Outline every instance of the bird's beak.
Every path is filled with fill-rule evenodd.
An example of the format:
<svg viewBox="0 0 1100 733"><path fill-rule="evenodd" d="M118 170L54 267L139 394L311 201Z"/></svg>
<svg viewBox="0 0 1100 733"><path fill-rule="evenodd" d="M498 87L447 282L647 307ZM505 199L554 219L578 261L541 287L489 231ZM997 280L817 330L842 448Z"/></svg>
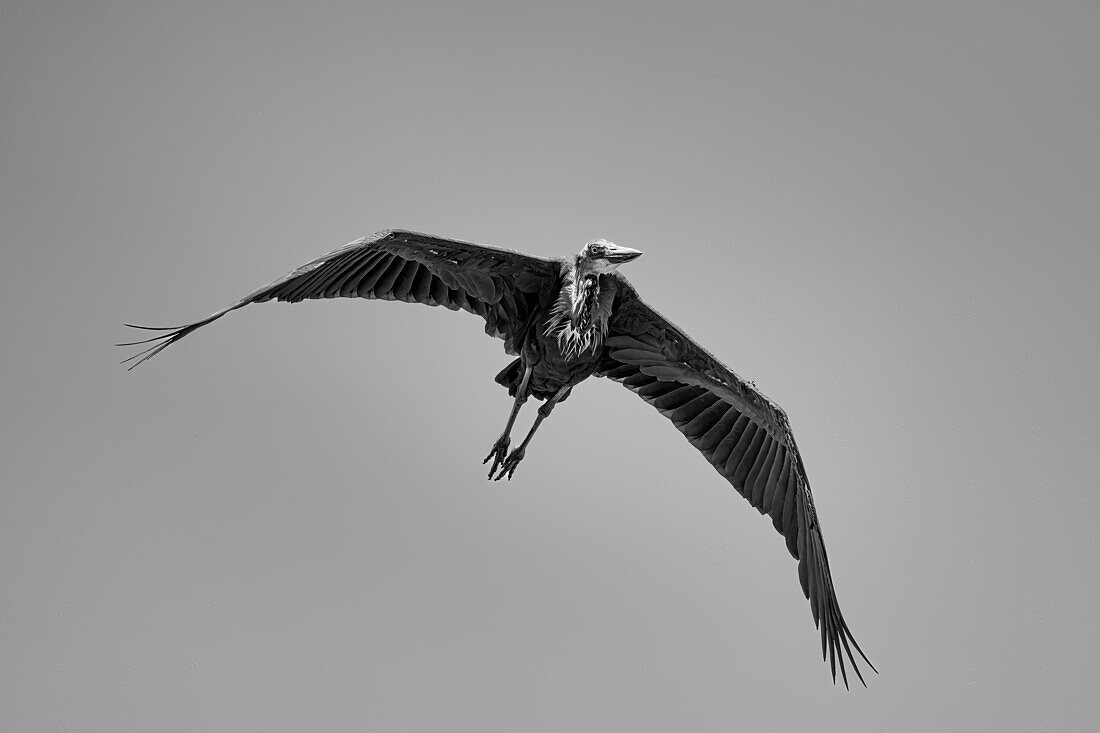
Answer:
<svg viewBox="0 0 1100 733"><path fill-rule="evenodd" d="M605 256L610 263L617 265L631 261L642 255L641 251L627 247L615 245L614 247L609 249Z"/></svg>

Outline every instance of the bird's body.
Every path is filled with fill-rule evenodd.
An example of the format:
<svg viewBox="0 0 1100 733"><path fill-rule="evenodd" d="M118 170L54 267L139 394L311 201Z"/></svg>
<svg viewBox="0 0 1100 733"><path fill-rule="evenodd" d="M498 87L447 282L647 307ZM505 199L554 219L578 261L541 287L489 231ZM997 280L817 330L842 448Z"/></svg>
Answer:
<svg viewBox="0 0 1100 733"><path fill-rule="evenodd" d="M820 527L804 467L784 412L639 298L617 268L642 253L601 240L590 242L574 258L553 260L406 231L391 231L358 240L303 266L200 322L160 330L165 333L137 343L153 344L132 358L136 366L200 327L246 305L271 300L296 302L307 299L353 297L414 302L470 312L484 318L486 334L503 339L505 351L517 358L495 377L515 399L506 427L484 461L492 461L489 477L511 479L539 425L578 383L594 375L618 381L660 411L743 497L770 518L799 564L799 579L821 633L822 651L835 672L837 660L846 685L845 655L862 681L852 648L867 661L850 633L837 603ZM530 396L543 401L532 428L520 445L509 453L511 430L519 410Z"/></svg>
<svg viewBox="0 0 1100 733"><path fill-rule="evenodd" d="M520 358L501 374L509 377L501 380L514 396L525 366L532 367L529 388L531 396L543 400L551 399L559 390L572 387L595 373L603 359L602 348L614 302L619 292L619 279L608 274L584 273L578 276L575 264L563 260L559 277L553 281L548 290L554 304L548 309L543 309L522 332Z"/></svg>

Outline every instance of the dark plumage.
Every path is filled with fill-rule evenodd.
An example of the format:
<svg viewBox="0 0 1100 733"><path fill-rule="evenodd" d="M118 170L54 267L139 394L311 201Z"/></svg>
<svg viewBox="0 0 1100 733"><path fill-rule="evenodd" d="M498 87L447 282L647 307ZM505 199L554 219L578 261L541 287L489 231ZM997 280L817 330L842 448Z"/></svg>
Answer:
<svg viewBox="0 0 1100 733"><path fill-rule="evenodd" d="M484 319L486 334L503 339L506 352L518 357L495 378L516 398L506 428L484 461L492 461L489 477L511 478L539 424L577 383L593 375L618 381L662 413L740 494L770 519L798 563L799 578L821 636L823 656L828 659L835 681L837 661L846 686L845 656L862 682L854 651L872 667L847 627L837 602L820 527L804 467L784 412L639 298L617 267L642 253L601 240L590 243L571 260L553 260L405 231L391 231L361 239L309 263L206 318L183 326L162 329L133 326L162 333L149 339L119 345L151 344L128 360L133 368L200 327L246 305L273 300L296 302L308 299L351 297L415 302L473 313ZM533 426L519 447L509 453L511 427L521 407L530 395L543 401Z"/></svg>

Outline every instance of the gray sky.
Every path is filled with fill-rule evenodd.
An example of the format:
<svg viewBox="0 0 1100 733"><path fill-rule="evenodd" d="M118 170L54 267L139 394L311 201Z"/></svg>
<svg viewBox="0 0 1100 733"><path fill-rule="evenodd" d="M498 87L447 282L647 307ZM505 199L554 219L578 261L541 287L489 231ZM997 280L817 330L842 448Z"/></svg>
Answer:
<svg viewBox="0 0 1100 733"><path fill-rule="evenodd" d="M0 731L591 730L1081 730L1100 713L1097 441L1100 188L1100 7L1095 3L505 3L67 2L7 0L0 7L0 405ZM247 307L128 374L115 364L124 321L167 325L200 318L297 265L365 233L398 226L556 257L601 236L647 253L623 270L652 303L788 410L814 488L841 602L853 631L882 673L851 694L830 684L793 561L770 526L656 412L618 385L597 379L582 385L541 430L511 483L486 483L480 462L503 427L511 401L491 379L509 360L473 316L401 304L350 301Z"/></svg>

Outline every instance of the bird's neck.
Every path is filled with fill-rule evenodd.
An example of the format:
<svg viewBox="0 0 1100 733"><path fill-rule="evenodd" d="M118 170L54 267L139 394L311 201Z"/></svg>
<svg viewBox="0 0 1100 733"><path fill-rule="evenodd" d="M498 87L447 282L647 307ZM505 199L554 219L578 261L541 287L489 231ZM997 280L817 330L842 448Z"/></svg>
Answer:
<svg viewBox="0 0 1100 733"><path fill-rule="evenodd" d="M607 297L601 298L601 279L599 274L588 270L580 263L576 263L566 271L558 298L552 309L545 333L556 337L565 356L578 356L590 348L594 353L599 347L606 331L609 312L605 313L604 301Z"/></svg>

